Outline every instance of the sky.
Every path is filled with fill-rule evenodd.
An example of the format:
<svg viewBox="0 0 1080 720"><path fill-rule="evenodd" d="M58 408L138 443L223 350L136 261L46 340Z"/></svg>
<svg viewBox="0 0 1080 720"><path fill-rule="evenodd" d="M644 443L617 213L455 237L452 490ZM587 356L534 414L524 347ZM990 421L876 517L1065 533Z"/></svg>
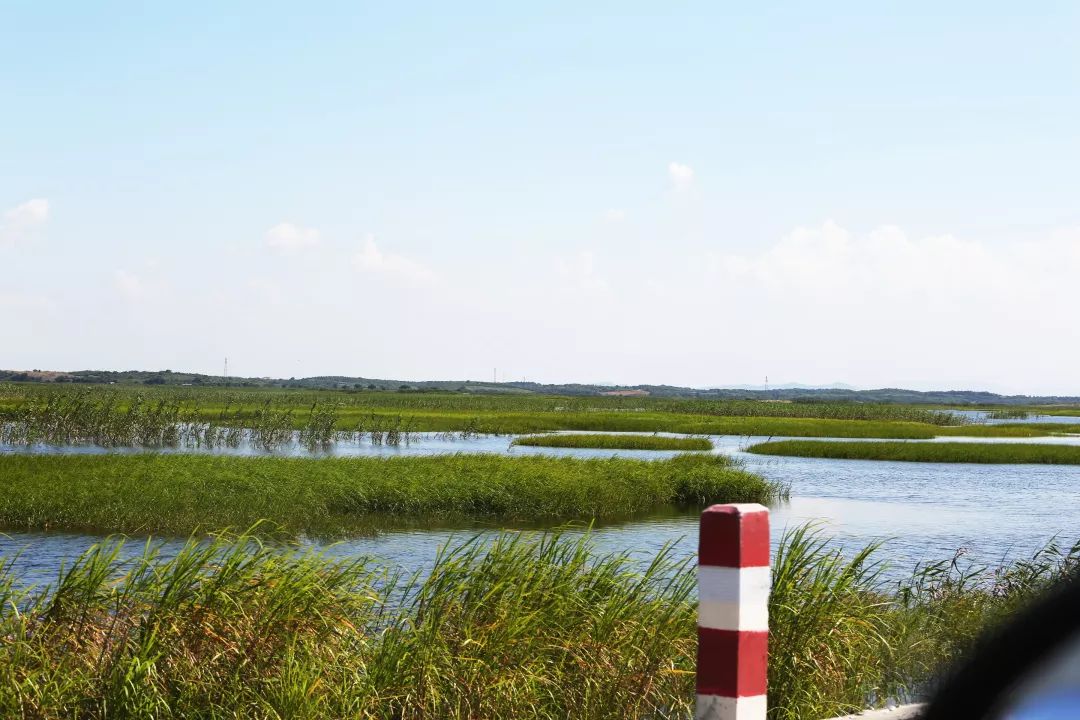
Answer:
<svg viewBox="0 0 1080 720"><path fill-rule="evenodd" d="M1080 3L1047 1L1035 9L997 2L666 3L50 2L0 0L0 369L172 369L220 374L226 355L232 375L290 377L331 374L406 379L527 380L720 386L785 382L1080 395L1080 290Z"/></svg>

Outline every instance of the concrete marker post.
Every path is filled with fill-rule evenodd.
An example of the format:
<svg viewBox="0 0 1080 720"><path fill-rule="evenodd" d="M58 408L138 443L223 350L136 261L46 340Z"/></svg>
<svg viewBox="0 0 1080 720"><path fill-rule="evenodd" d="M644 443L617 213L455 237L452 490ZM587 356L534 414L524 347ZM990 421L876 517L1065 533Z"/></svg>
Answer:
<svg viewBox="0 0 1080 720"><path fill-rule="evenodd" d="M758 504L712 505L702 513L700 525L698 581L699 600L698 619L697 698L695 716L696 720L765 720L768 642L768 598L770 587L768 509Z"/></svg>

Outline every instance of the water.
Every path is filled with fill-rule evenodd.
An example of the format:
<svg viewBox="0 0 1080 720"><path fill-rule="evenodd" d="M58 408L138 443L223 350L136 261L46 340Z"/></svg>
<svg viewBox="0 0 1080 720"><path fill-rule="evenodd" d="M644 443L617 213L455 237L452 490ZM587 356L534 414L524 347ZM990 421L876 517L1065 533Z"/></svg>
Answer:
<svg viewBox="0 0 1080 720"><path fill-rule="evenodd" d="M1008 418L996 419L990 417L990 411L976 410L948 410L952 413L968 418L972 422L978 424L1023 424L1046 423L1080 424L1080 416L1069 416L1038 414L1030 414L1026 417L1020 418Z"/></svg>
<svg viewBox="0 0 1080 720"><path fill-rule="evenodd" d="M749 470L791 486L791 500L771 508L774 546L785 529L810 521L820 522L823 531L850 550L876 540L886 541L879 557L888 560L892 579L906 576L917 562L950 558L958 548L968 549L970 559L993 564L1004 558L1028 555L1056 535L1069 544L1080 537L1080 466L936 464L757 456L744 452L743 448L768 438L723 436L712 438L718 452L739 458ZM477 525L469 528L392 531L337 543L327 549L330 554L369 555L378 562L410 572L429 568L439 547L452 540L498 531L490 526ZM600 551L628 551L645 562L667 543L679 542L678 552L686 556L696 551L697 515L666 511L652 517L598 527L592 531ZM511 447L509 437L483 437L454 441L428 436L400 448L343 443L325 452L334 455L426 455L449 452L489 452L519 455L544 453L582 457L613 455L658 458L674 454L654 452ZM0 555L20 553L15 562L17 572L28 582L43 584L55 580L57 568L99 540L100 536L59 533L20 533L0 538ZM1080 444L1080 436L1046 438L946 438L950 441L1009 442L1045 442ZM102 449L47 449L52 452L98 452ZM131 555L142 551L142 544L134 541L127 550ZM180 541L168 541L165 550L178 548ZM277 453L295 454L297 448L285 448ZM251 452L242 448L223 452Z"/></svg>
<svg viewBox="0 0 1080 720"><path fill-rule="evenodd" d="M374 444L367 440L348 440L312 448L300 442L296 433L291 441L278 444L270 451L251 442L249 434L237 447L205 447L183 446L168 448L108 448L95 445L40 445L24 446L0 445L0 453L63 454L132 454L149 453L242 456L315 457L368 457L425 456L458 453L488 453L516 455L558 454L579 457L607 457L613 454L646 459L658 459L675 455L676 451L571 449L546 448L531 446L512 446L513 436L482 435L463 438L441 433L415 433L398 445Z"/></svg>

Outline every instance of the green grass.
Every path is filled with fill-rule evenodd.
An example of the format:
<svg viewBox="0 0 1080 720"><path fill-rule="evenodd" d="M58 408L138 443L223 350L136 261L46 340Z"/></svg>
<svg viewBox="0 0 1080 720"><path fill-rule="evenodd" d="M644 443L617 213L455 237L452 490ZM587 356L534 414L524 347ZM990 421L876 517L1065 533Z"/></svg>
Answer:
<svg viewBox="0 0 1080 720"><path fill-rule="evenodd" d="M105 541L62 570L48 593L20 591L8 558L0 558L0 717L67 718L358 718L376 720L466 719L651 718L688 719L693 716L695 645L694 567L667 549L642 571L622 555L597 555L588 537L574 539L557 533L532 536L506 533L487 543L471 540L442 551L430 576L414 582L395 580L368 562L266 546L249 537L194 541L169 559L149 547L132 561L121 561L118 543ZM1054 582L1076 570L1077 552L1050 547L1024 561L985 571L954 560L922 566L896 591L883 590L873 546L848 557L805 526L785 536L775 558L770 613L769 719L829 718L920 686L968 650L979 636Z"/></svg>
<svg viewBox="0 0 1080 720"><path fill-rule="evenodd" d="M1028 444L889 442L844 442L787 440L763 443L750 447L748 451L756 454L841 459L951 463L1012 464L1080 464L1080 446Z"/></svg>
<svg viewBox="0 0 1080 720"><path fill-rule="evenodd" d="M903 406L850 403L786 403L595 397L519 396L481 396L442 394L310 392L289 390L227 391L219 389L123 389L0 385L0 418L10 421L5 431L12 442L88 442L119 446L137 443L149 446L173 444L190 434L190 423L209 423L211 428L199 430L200 443L204 436L227 443L226 428L244 426L258 432L257 442L273 441L290 429L302 431L312 442L328 441L336 431L371 435L392 432L445 432L517 434L565 430L586 431L778 436L930 438L961 420L950 413ZM989 430L990 434L1014 434L1017 430Z"/></svg>
<svg viewBox="0 0 1080 720"><path fill-rule="evenodd" d="M1080 407L1046 407L1038 406L1028 410L1032 414L1056 415L1061 416L1080 416Z"/></svg>
<svg viewBox="0 0 1080 720"><path fill-rule="evenodd" d="M276 406L292 406L302 411L316 404L336 404L348 412L363 415L377 412L406 415L429 412L473 415L509 413L521 414L627 412L734 417L774 417L852 420L901 421L931 424L958 424L962 420L948 410L897 404L849 402L773 402L750 400L691 399L648 397L574 396L527 394L497 395L485 394L315 391L291 389L271 389L83 386L0 384L0 410L14 408L28 403L43 402L52 397L95 396L113 396L123 406L140 398L149 403L176 401L185 407L198 407L209 413L244 408L251 410L269 402Z"/></svg>
<svg viewBox="0 0 1080 720"><path fill-rule="evenodd" d="M816 528L804 526L785 534L773 561L773 583L770 604L769 720L833 717L855 712L867 705L867 699L908 698L922 691L974 647L981 635L1002 622L1053 584L1074 576L1080 566L1080 544L1065 549L1052 542L1029 557L1004 563L992 568L966 562L960 549L953 558L919 565L908 578L898 583L883 583L877 544L846 553L826 540Z"/></svg>
<svg viewBox="0 0 1080 720"><path fill-rule="evenodd" d="M1064 423L1004 423L995 425L973 425L954 427L941 427L936 430L935 436L990 437L1043 437L1061 434L1073 434L1080 433L1080 425Z"/></svg>
<svg viewBox="0 0 1080 720"><path fill-rule="evenodd" d="M275 551L246 538L190 545L172 560L151 555L124 566L111 542L93 549L64 573L50 595L17 599L9 574L0 583L0 705L2 717L67 718L368 718L403 719L688 717L692 697L694 640L693 577L684 565L662 555L644 574L633 572L625 556L593 557L586 542L550 536L535 541L506 535L487 546L474 542L444 552L430 577L417 585L386 583L363 562L337 562L321 556Z"/></svg>
<svg viewBox="0 0 1080 720"><path fill-rule="evenodd" d="M515 439L512 445L570 448L695 451L708 451L713 449L712 442L706 438L676 437L653 435L611 434L547 434L543 435L520 437Z"/></svg>
<svg viewBox="0 0 1080 720"><path fill-rule="evenodd" d="M19 530L64 530L185 534L231 527L246 527L263 518L293 533L336 534L362 532L389 526L490 521L530 525L566 520L615 520L671 505L699 508L713 502L769 502L779 489L719 456L687 455L655 461L620 458L588 459L478 455L385 458L311 459L144 454L83 456L0 455L0 528Z"/></svg>
<svg viewBox="0 0 1080 720"><path fill-rule="evenodd" d="M92 443L109 446L231 445L241 438L232 430L239 427L252 429L256 445L271 447L299 430L302 441L312 444L330 443L341 433L391 445L414 432L521 434L560 431L627 432L661 432L694 435L713 435L925 439L941 435L1033 437L1080 430L1077 426L1062 424L977 426L966 424L955 414L918 407L853 403L784 403L652 398L587 397L524 395L500 396L459 394L274 390L239 390L175 388L114 389L103 387L0 385L0 439L0 443Z"/></svg>

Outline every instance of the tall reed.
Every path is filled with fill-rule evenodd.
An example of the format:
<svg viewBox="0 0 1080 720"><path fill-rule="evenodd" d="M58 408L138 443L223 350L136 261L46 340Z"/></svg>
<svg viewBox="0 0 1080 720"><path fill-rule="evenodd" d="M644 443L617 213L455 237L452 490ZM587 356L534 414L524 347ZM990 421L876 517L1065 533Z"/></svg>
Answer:
<svg viewBox="0 0 1080 720"><path fill-rule="evenodd" d="M177 407L188 421L248 427L256 431L258 444L274 438L284 420L293 430L305 432L305 444L326 442L331 431L352 431L367 423L373 443L408 442L408 431L453 431L471 435L478 433L516 433L570 430L673 432L696 434L728 434L930 438L940 430L955 430L967 420L954 413L903 405L848 403L777 403L756 401L523 395L503 396L427 393L302 391L279 389L163 388L20 386L0 386L0 418L46 428L48 422L20 411L25 408L70 403L73 396L81 404L120 414L133 405L158 402ZM96 436L88 431L89 413L63 420L82 437ZM132 442L128 436L103 433L104 443L115 446ZM1039 428L1027 428L1026 435L1040 434ZM96 416L93 420L100 425L105 418Z"/></svg>
<svg viewBox="0 0 1080 720"><path fill-rule="evenodd" d="M486 543L474 539L444 548L427 576L404 579L363 559L346 560L286 546L268 545L249 535L194 540L168 558L151 543L128 561L119 540L104 540L62 570L49 588L27 591L12 572L9 558L0 558L0 716L43 718L185 717L426 719L431 718L692 718L695 652L694 567L670 546L644 565L624 554L597 555L589 536L554 534L504 534ZM921 567L894 590L882 583L873 546L847 556L812 528L800 528L785 536L776 555L770 608L770 720L822 718L925 690L950 661L964 655L985 629L1001 622L1047 587L1076 572L1080 551L1051 545L1030 558L991 570L965 564L962 556Z"/></svg>

